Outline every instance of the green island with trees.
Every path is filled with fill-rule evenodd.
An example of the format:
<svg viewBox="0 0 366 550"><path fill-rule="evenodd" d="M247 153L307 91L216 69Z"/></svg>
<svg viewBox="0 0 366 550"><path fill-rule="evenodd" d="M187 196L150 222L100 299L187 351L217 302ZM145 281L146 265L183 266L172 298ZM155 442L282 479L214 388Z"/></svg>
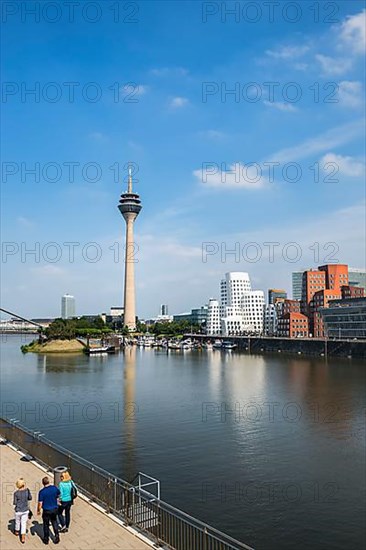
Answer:
<svg viewBox="0 0 366 550"><path fill-rule="evenodd" d="M113 334L118 334L132 337L147 334L153 335L157 337L174 338L182 337L185 333L192 332L200 332L200 325L193 324L186 320L173 322L157 322L149 326L140 321L137 321L136 331L131 333L126 325L125 327L120 320L106 324L102 318L98 316L91 318L85 316L80 318L65 319L59 318L55 319L46 329L40 330L39 338L26 345L21 346L22 352L51 353L81 352L85 350L86 346L83 340L91 338L98 338L102 339Z"/></svg>
<svg viewBox="0 0 366 550"><path fill-rule="evenodd" d="M102 338L112 333L112 329L106 325L101 317L96 317L92 320L86 317L66 319L59 318L55 319L44 331L40 331L40 335L38 339L33 341L29 344L21 346L21 351L24 353L30 352L43 353L55 353L82 352L86 346L80 339L84 338Z"/></svg>

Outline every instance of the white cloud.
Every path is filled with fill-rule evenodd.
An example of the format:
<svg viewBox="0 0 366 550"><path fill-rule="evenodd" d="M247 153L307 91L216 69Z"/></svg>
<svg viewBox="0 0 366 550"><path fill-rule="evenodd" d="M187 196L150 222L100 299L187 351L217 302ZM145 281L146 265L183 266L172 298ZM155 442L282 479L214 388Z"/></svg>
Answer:
<svg viewBox="0 0 366 550"><path fill-rule="evenodd" d="M219 170L218 165L208 164L201 169L193 171L193 174L205 187L226 189L229 188L242 188L254 190L261 189L266 185L267 181L262 175L262 169L258 164L256 168L251 162L248 166L238 162L229 166L227 170Z"/></svg>
<svg viewBox="0 0 366 550"><path fill-rule="evenodd" d="M143 152L144 148L143 147L140 143L137 142L132 140L128 140L127 142L127 146L134 152L136 153L140 153Z"/></svg>
<svg viewBox="0 0 366 550"><path fill-rule="evenodd" d="M338 93L338 97L340 105L353 108L362 106L364 102L364 97L363 92L362 83L358 81L340 81L339 84Z"/></svg>
<svg viewBox="0 0 366 550"><path fill-rule="evenodd" d="M140 84L136 86L138 87L137 88L135 94L141 96L146 94L149 90L150 89L149 86Z"/></svg>
<svg viewBox="0 0 366 550"><path fill-rule="evenodd" d="M319 135L306 140L294 146L280 150L272 155L267 161L285 163L302 159L318 153L324 152L330 148L336 147L344 144L363 134L364 128L364 120L357 120L357 121L340 126L335 127Z"/></svg>
<svg viewBox="0 0 366 550"><path fill-rule="evenodd" d="M343 74L349 70L352 66L352 59L348 58L336 58L327 56L320 54L315 55L316 60L320 63L322 70L323 75L339 75Z"/></svg>
<svg viewBox="0 0 366 550"><path fill-rule="evenodd" d="M270 101L266 100L262 101L265 105L281 111L290 112L294 112L298 110L294 105L290 103Z"/></svg>
<svg viewBox="0 0 366 550"><path fill-rule="evenodd" d="M175 97L171 99L170 104L169 104L171 108L176 109L182 108L182 107L186 106L189 102L189 100L187 98L183 97Z"/></svg>
<svg viewBox="0 0 366 550"><path fill-rule="evenodd" d="M96 131L95 132L91 132L88 136L89 138L98 142L101 142L106 141L107 138L103 133Z"/></svg>
<svg viewBox="0 0 366 550"><path fill-rule="evenodd" d="M266 54L271 57L277 59L294 59L302 56L309 51L309 46L303 45L305 46L284 46L276 50L266 50Z"/></svg>
<svg viewBox="0 0 366 550"><path fill-rule="evenodd" d="M366 9L357 14L347 17L346 21L343 22L340 27L340 39L345 49L355 54L364 54L366 47Z"/></svg>
<svg viewBox="0 0 366 550"><path fill-rule="evenodd" d="M35 223L31 220L28 218L21 216L19 216L16 221L17 221L18 224L28 229L33 228L35 225Z"/></svg>
<svg viewBox="0 0 366 550"><path fill-rule="evenodd" d="M207 131L203 131L199 132L200 137L207 138L213 140L220 140L226 137L225 133L222 132L217 130L205 130Z"/></svg>
<svg viewBox="0 0 366 550"><path fill-rule="evenodd" d="M307 70L309 64L301 62L296 62L298 63L294 63L294 65L293 65L296 70L304 71Z"/></svg>
<svg viewBox="0 0 366 550"><path fill-rule="evenodd" d="M150 70L150 74L154 76L160 77L175 76L179 76L183 77L188 75L189 71L187 69L180 67L163 67L161 68L154 68Z"/></svg>
<svg viewBox="0 0 366 550"><path fill-rule="evenodd" d="M327 174L332 167L332 166L336 165L337 168L337 174L334 175L334 179L337 179L337 175L338 173L346 176L355 177L362 177L365 173L365 162L357 159L353 157L337 155L334 153L328 153L322 157L320 161L320 165Z"/></svg>
<svg viewBox="0 0 366 550"><path fill-rule="evenodd" d="M233 163L226 169L220 169L218 164L214 163L207 163L200 169L193 171L193 175L204 186L208 188L225 189L241 189L256 190L269 188L270 178L270 174L267 163L280 163L281 165L307 158L316 154L327 151L331 147L336 147L351 141L356 137L363 133L364 127L364 120L354 122L333 128L324 133L304 141L294 146L277 151L267 158L256 163L243 164L239 162Z"/></svg>
<svg viewBox="0 0 366 550"><path fill-rule="evenodd" d="M55 277L64 276L66 273L65 269L62 268L53 264L47 264L42 266L31 268L30 271L34 273L38 276L44 276L48 277L50 276Z"/></svg>

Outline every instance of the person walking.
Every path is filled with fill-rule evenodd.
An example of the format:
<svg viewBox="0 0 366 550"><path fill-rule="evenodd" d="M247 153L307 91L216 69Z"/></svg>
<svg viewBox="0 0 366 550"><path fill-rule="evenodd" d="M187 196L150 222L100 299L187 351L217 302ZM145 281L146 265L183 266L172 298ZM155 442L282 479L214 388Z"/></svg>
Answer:
<svg viewBox="0 0 366 550"><path fill-rule="evenodd" d="M15 529L14 534L17 536L21 535L21 541L24 545L26 537L27 520L29 516L29 503L32 499L32 496L29 490L26 486L26 482L23 478L19 478L16 482L17 489L13 495L13 504L15 508Z"/></svg>
<svg viewBox="0 0 366 550"><path fill-rule="evenodd" d="M58 509L58 517L59 523L61 526L60 532L64 533L68 531L70 524L70 517L71 507L73 503L73 494L75 487L70 474L68 471L61 474L60 479L59 487L60 493L60 505Z"/></svg>
<svg viewBox="0 0 366 550"><path fill-rule="evenodd" d="M49 525L51 521L55 537L54 544L59 544L60 540L57 520L58 508L58 499L60 495L60 490L55 485L51 485L49 478L46 476L42 479L43 489L39 491L37 511L37 515L40 515L42 509L43 531L44 531L43 542L44 544L48 544L50 532Z"/></svg>

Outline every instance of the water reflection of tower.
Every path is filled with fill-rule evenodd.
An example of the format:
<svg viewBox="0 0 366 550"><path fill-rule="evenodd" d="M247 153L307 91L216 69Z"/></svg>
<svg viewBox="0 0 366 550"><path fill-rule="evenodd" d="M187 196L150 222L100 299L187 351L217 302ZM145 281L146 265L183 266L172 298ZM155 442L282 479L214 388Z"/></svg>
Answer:
<svg viewBox="0 0 366 550"><path fill-rule="evenodd" d="M135 441L135 425L137 421L138 410L138 406L135 399L135 380L136 358L136 346L129 346L125 348L123 355L124 359L124 376L123 399L123 428L124 436L123 451L122 451L124 460L123 469L123 477L129 481L133 479L137 472L136 450Z"/></svg>

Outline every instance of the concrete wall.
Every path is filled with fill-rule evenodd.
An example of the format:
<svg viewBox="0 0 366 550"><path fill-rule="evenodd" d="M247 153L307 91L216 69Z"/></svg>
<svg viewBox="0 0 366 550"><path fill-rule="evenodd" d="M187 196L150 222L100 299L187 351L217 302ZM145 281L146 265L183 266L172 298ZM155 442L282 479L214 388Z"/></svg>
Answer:
<svg viewBox="0 0 366 550"><path fill-rule="evenodd" d="M326 355L336 357L366 358L366 341L331 340L317 339L313 338L309 339L299 339L260 337L262 338L250 337L225 337L224 340L234 342L238 345L238 350L254 353L278 353L299 354L311 356L322 356ZM200 335L186 335L202 341L212 340L216 339L212 336Z"/></svg>

